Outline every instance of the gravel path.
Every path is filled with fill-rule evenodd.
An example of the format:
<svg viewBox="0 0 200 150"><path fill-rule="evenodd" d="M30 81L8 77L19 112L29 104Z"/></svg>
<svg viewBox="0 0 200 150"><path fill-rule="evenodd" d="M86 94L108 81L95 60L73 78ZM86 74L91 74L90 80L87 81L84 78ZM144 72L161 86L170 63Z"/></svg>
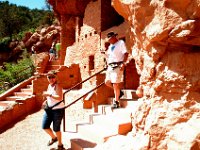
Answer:
<svg viewBox="0 0 200 150"><path fill-rule="evenodd" d="M46 146L46 144L49 139L49 138L41 128L41 124L43 111L42 110L40 111L28 116L23 120L17 123L11 128L7 130L0 135L0 149L3 150L49 150L50 148Z"/></svg>
<svg viewBox="0 0 200 150"><path fill-rule="evenodd" d="M17 123L11 128L0 134L0 150L46 150L53 149L57 147L57 143L56 143L49 147L48 148L47 143L50 139L48 135L43 131L41 127L43 112L43 110L41 110L28 116L19 122ZM66 110L65 114L67 114L66 117L66 132L62 132L63 133L63 141L64 147L68 150L70 150L70 139L77 136L75 123L86 120L88 121L88 115L94 110L84 110L82 107L82 101L80 101ZM63 124L62 126L62 131L63 131Z"/></svg>

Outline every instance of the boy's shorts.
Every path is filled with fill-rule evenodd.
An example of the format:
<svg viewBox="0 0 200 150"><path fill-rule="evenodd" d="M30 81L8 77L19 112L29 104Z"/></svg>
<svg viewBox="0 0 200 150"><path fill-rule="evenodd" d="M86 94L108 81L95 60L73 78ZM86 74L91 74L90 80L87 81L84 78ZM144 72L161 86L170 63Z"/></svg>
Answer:
<svg viewBox="0 0 200 150"><path fill-rule="evenodd" d="M60 131L61 122L63 118L64 114L64 109L56 109L54 110L53 110L49 113L44 112L43 120L42 123L42 127L43 129L47 129L50 128L51 123L53 122L53 130L56 132Z"/></svg>

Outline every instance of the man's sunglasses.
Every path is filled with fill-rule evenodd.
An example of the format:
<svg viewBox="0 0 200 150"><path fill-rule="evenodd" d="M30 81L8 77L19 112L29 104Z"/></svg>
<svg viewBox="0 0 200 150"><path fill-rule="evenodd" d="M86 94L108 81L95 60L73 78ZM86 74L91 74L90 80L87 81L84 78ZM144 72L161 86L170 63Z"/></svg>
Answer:
<svg viewBox="0 0 200 150"><path fill-rule="evenodd" d="M54 76L47 76L48 79L52 79L56 77Z"/></svg>

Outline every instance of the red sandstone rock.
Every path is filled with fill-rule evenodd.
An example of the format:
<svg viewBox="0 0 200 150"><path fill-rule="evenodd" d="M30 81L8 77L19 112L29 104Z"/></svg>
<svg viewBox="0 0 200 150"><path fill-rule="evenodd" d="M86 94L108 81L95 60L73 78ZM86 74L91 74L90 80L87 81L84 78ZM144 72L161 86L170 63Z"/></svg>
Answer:
<svg viewBox="0 0 200 150"><path fill-rule="evenodd" d="M139 105L133 113L133 122L132 137L130 137L131 142L129 149L139 149L143 150L148 149L200 149L199 144L199 135L200 131L198 127L200 123L199 102L200 96L199 92L200 86L199 47L200 41L199 34L200 2L196 0L155 0L151 1L147 0L112 0L112 4L115 9L125 20L129 25L128 35L129 39L128 43L133 57L135 59L137 71L140 75L140 89L137 90L138 94L143 96L138 103ZM73 41L69 35L61 34L62 51L64 56L67 47L67 64L74 60L74 63L80 64L81 70L88 69L86 57L90 55L98 54L98 51L89 51L95 47L86 40L95 43L99 43L99 36L93 36L94 28L98 29L103 22L98 22L98 17L92 18L88 17L92 13L94 16L103 15L95 9L95 12L91 11L98 6L97 0L86 5L89 1L78 1L69 0L63 1L53 0L49 0L55 11L58 15L61 22L62 29L61 32L70 34L74 31L72 27L68 28L66 26L67 23L75 23L75 19L71 15L79 16L80 15L84 16L83 25L77 24L78 32L78 38ZM115 145L121 145L120 149L124 145L114 139L109 146L105 145L105 149L115 149ZM115 27L110 26L109 31L114 29L117 31L121 31L119 35L123 35L126 28L120 29L121 26ZM99 55L97 62L99 66L102 57ZM87 76L87 72L82 72L81 76ZM72 47L72 42L77 42L75 43ZM102 0L102 4L106 2ZM106 35L105 32L102 37ZM79 50L79 53L75 53Z"/></svg>
<svg viewBox="0 0 200 150"><path fill-rule="evenodd" d="M199 61L200 53L198 53L200 41L199 27L200 5L199 1L183 0L166 0L162 1L156 0L155 1L143 0L125 1L113 0L113 5L118 12L129 22L131 30L130 34L134 43L132 46L132 54L136 62L138 71L141 75L140 82L143 88L143 96L142 103L134 115L133 128L133 141L141 141L146 138L146 133L150 137L149 142L149 149L200 149L198 140L199 138L200 131L192 122L196 122L196 124L200 124L199 113L199 101L200 97L199 90L200 72ZM141 143L140 149L145 149L146 145Z"/></svg>
<svg viewBox="0 0 200 150"><path fill-rule="evenodd" d="M54 11L60 13L58 14L63 14L68 15L66 14L70 15L68 14L79 15L83 15L85 10L85 8L87 5L91 0L67 0L63 1L53 0L48 0L48 1L53 7Z"/></svg>

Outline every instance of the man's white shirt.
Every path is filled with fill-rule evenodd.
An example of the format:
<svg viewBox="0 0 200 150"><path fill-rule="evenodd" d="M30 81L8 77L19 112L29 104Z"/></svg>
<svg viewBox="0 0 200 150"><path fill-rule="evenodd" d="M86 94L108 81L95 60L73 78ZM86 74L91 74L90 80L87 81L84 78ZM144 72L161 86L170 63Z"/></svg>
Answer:
<svg viewBox="0 0 200 150"><path fill-rule="evenodd" d="M115 43L113 44L110 44L108 48L107 55L108 61L107 59L108 64L111 63L116 62L120 62L124 60L124 54L127 53L127 49L123 40L120 40Z"/></svg>

